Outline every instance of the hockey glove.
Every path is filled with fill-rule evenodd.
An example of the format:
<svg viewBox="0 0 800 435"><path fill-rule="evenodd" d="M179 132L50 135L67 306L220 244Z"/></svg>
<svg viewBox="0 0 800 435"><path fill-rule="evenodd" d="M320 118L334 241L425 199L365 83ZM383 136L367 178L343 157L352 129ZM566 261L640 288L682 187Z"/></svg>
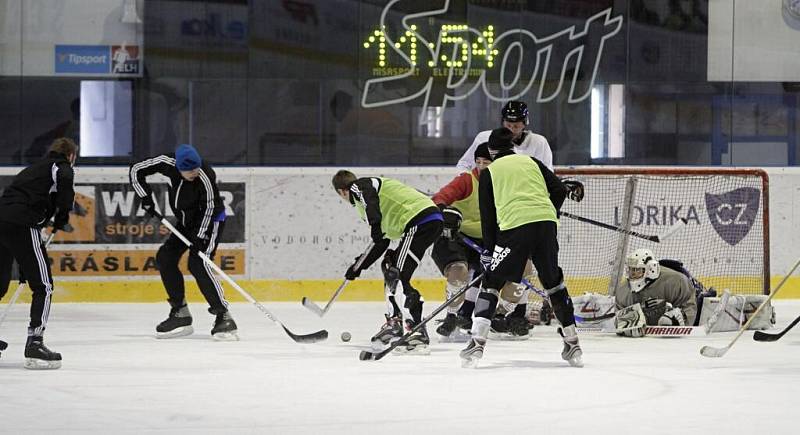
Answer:
<svg viewBox="0 0 800 435"><path fill-rule="evenodd" d="M673 308L668 302L667 305L667 309L665 313L660 317L658 321L658 325L667 326L685 326L685 318L684 314L680 308L676 307Z"/></svg>
<svg viewBox="0 0 800 435"><path fill-rule="evenodd" d="M568 198L576 202L580 202L584 197L584 185L580 181L574 180L562 180L562 181L569 191Z"/></svg>
<svg viewBox="0 0 800 435"><path fill-rule="evenodd" d="M361 256L356 256L353 263L351 266L350 265L344 275L347 280L352 281L359 277L361 272L361 269L357 267L359 261Z"/></svg>
<svg viewBox="0 0 800 435"><path fill-rule="evenodd" d="M640 304L639 303L623 308L617 311L615 319L615 326L617 335L632 337L644 337L646 330L645 316Z"/></svg>
<svg viewBox="0 0 800 435"><path fill-rule="evenodd" d="M158 218L160 217L158 213L155 208L155 204L153 200L151 195L141 198L141 207L148 215L152 217Z"/></svg>
<svg viewBox="0 0 800 435"><path fill-rule="evenodd" d="M205 240L195 235L190 235L188 238L191 243L189 249L191 254L196 255L200 252L205 251L206 244Z"/></svg>
<svg viewBox="0 0 800 435"><path fill-rule="evenodd" d="M491 251L483 251L485 252L480 255L480 262L484 270L490 270L492 262L493 257Z"/></svg>
<svg viewBox="0 0 800 435"><path fill-rule="evenodd" d="M666 301L662 299L650 298L641 303L642 310L644 313L647 325L658 325L660 319L665 313L667 309L667 305Z"/></svg>
<svg viewBox="0 0 800 435"><path fill-rule="evenodd" d="M450 241L455 241L457 238L463 218L461 212L457 209L450 207L446 207L442 210L443 220L443 236Z"/></svg>
<svg viewBox="0 0 800 435"><path fill-rule="evenodd" d="M69 212L60 212L54 217L53 227L54 231L59 231L72 232L70 231L64 231L69 226L68 222L69 218Z"/></svg>

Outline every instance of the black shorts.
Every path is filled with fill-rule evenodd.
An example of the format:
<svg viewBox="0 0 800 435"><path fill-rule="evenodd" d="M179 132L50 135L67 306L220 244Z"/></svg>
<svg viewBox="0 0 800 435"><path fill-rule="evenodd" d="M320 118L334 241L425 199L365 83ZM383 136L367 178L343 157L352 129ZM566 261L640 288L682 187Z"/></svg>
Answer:
<svg viewBox="0 0 800 435"><path fill-rule="evenodd" d="M536 270L540 281L546 290L557 287L563 280L563 275L558 263L557 224L551 221L544 221L526 224L513 229L499 232L493 254L492 264L484 282L485 287L499 289L508 281L519 283L523 277L527 260L531 259Z"/></svg>
<svg viewBox="0 0 800 435"><path fill-rule="evenodd" d="M481 270L480 259L480 254L472 248L459 241L449 241L444 237L440 237L434 242L432 253L432 257L443 276L446 268L450 264L457 262L466 262L469 268L476 270ZM480 246L482 245L482 241L478 239L473 239L474 242Z"/></svg>

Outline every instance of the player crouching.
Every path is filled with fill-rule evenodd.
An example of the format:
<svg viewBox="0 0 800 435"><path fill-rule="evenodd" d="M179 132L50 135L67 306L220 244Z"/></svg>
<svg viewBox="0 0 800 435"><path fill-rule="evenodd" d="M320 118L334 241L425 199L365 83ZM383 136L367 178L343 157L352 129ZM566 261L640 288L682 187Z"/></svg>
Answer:
<svg viewBox="0 0 800 435"><path fill-rule="evenodd" d="M347 280L354 280L386 251L382 265L387 311L385 315L386 321L377 334L371 339L375 347L387 345L403 337L403 323L408 331L422 321L423 299L419 292L411 284L412 275L424 257L425 252L441 234L443 216L428 196L392 178L376 177L357 178L351 171L341 170L333 176L332 183L338 195L357 210L362 219L370 225L373 247L364 255L363 262L359 256L344 275ZM428 353L429 340L428 332L424 327L407 338L405 343L395 348L399 352ZM397 249L387 251L391 240L399 240Z"/></svg>
<svg viewBox="0 0 800 435"><path fill-rule="evenodd" d="M695 287L687 274L669 267L663 267L653 253L649 249L639 248L626 257L626 278L617 285L614 294L617 310L616 324L618 334L633 337L640 337L645 334L646 326L691 326L696 324L697 304L696 299L698 295Z"/></svg>

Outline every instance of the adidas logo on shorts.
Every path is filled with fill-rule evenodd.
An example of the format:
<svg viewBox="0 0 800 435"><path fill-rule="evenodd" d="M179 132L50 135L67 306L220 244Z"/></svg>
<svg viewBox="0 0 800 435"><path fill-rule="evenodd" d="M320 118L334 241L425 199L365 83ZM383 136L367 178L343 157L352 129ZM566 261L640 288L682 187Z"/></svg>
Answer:
<svg viewBox="0 0 800 435"><path fill-rule="evenodd" d="M490 270L494 271L497 266L503 261L510 252L510 248L504 248L499 246L495 246L492 261L490 266Z"/></svg>

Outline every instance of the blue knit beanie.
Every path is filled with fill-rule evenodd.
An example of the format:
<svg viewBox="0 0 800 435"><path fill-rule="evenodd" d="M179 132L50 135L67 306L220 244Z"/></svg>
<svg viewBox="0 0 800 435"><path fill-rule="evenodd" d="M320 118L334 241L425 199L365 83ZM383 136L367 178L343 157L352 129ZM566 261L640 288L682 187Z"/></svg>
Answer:
<svg viewBox="0 0 800 435"><path fill-rule="evenodd" d="M198 152L193 146L186 144L180 144L176 150L175 154L176 162L176 166L179 171L191 171L201 166L202 160Z"/></svg>

